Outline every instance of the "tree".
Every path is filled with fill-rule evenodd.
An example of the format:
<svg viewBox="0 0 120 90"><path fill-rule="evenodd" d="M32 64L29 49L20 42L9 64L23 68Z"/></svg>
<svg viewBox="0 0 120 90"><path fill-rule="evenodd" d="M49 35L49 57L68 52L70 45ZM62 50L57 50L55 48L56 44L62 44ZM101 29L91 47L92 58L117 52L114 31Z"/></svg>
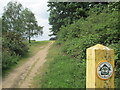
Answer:
<svg viewBox="0 0 120 90"><path fill-rule="evenodd" d="M78 19L82 18L86 19L85 18L89 16L89 10L92 8L98 7L96 10L96 12L99 12L97 13L101 12L102 9L105 8L105 5L106 7L108 3L106 2L93 2L95 3L91 2L93 3L89 2L49 2L48 4L49 10L47 11L50 11L49 24L52 26L51 31L54 33L50 36L55 35L57 36L57 34L60 30L61 26L68 26L66 25L71 24L77 21ZM102 6L103 8L101 8Z"/></svg>
<svg viewBox="0 0 120 90"><path fill-rule="evenodd" d="M3 24L2 28L3 34L7 32L14 32L18 33L22 35L22 34L24 31L23 32L21 28L22 26L21 13L23 9L22 5L20 3L14 2L9 2L5 8L4 7L4 12L2 16L2 26Z"/></svg>
<svg viewBox="0 0 120 90"><path fill-rule="evenodd" d="M0 34L1 32L0 37L2 37L2 34L1 36L2 33L1 34L2 31L2 20L0 16Z"/></svg>
<svg viewBox="0 0 120 90"><path fill-rule="evenodd" d="M23 8L21 4L16 2L9 2L5 8L4 7L4 12L2 16L2 46L3 52L7 49L10 54L11 55L15 54L16 55L22 55L26 52L27 52L28 49L26 44L24 42L25 38L24 40L23 34L25 31L23 29L23 23L21 15Z"/></svg>
<svg viewBox="0 0 120 90"><path fill-rule="evenodd" d="M0 28L2 28L2 38L0 36L0 40L2 39L2 70L8 69L10 66L17 63L21 56L23 56L27 54L28 50L29 49L27 44L26 41L25 37L29 38L29 42L30 42L30 38L36 35L42 35L43 32L42 31L43 27L39 26L38 25L34 15L30 10L26 9L24 9L20 3L14 2L9 2L6 7L5 6L4 12L2 16L2 27L0 23ZM0 20L1 22L1 17ZM1 57L1 52L0 55Z"/></svg>
<svg viewBox="0 0 120 90"><path fill-rule="evenodd" d="M28 46L26 45L25 40L23 36L24 30L22 29L23 25L22 27L23 24L21 23L23 23L21 15L21 13L23 9L22 5L20 3L14 2L9 2L6 7L5 6L4 12L2 16L2 70L8 69L11 65L16 64L18 62L19 58L20 57L26 54L28 50Z"/></svg>
<svg viewBox="0 0 120 90"><path fill-rule="evenodd" d="M34 15L27 7L26 9L22 11L23 23L24 27L22 28L25 30L24 35L25 33L25 38L26 36L29 40L29 44L30 42L31 37L39 35L42 35L43 33L42 29L44 28L40 26L38 26L38 24Z"/></svg>
<svg viewBox="0 0 120 90"><path fill-rule="evenodd" d="M0 16L0 58L2 58L2 20ZM1 70L2 65L2 61L0 59L0 70ZM2 75L0 71L0 75L1 76Z"/></svg>
<svg viewBox="0 0 120 90"><path fill-rule="evenodd" d="M51 26L52 24L52 28L51 29L53 33L52 35L56 35L62 25L65 26L68 24L70 24L74 22L76 20L81 18L82 17L87 17L87 12L86 14L85 9L87 10L87 6L90 4L86 3L79 3L65 2L62 3L58 2L49 2L48 6L49 8L50 13L49 22ZM86 8L84 9L85 6Z"/></svg>

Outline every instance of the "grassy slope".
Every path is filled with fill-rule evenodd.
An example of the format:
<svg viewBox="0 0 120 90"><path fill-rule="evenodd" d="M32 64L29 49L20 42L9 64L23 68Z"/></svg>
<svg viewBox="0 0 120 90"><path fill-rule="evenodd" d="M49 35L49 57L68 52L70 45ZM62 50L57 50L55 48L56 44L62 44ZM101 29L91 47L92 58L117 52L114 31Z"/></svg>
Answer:
<svg viewBox="0 0 120 90"><path fill-rule="evenodd" d="M38 75L35 77L36 82L35 80L34 86L38 88L42 87L43 88L85 88L85 63L81 63L77 60L75 60L69 57L64 55L61 53L61 49L60 47L55 45L56 44L53 44L49 51L47 58L47 62L45 64L43 68L43 71L40 71L40 73L43 73Z"/></svg>
<svg viewBox="0 0 120 90"><path fill-rule="evenodd" d="M12 70L15 68L19 67L20 66L28 60L28 58L29 58L39 51L41 49L37 49L41 46L47 45L46 44L50 41L34 41L30 43L29 46L29 50L27 54L23 57L21 57L17 64L14 65L9 68L11 69L9 69L4 72L3 73L3 77L7 74Z"/></svg>
<svg viewBox="0 0 120 90"><path fill-rule="evenodd" d="M48 56L47 57L47 61L44 65L44 67L42 67L42 71L39 71L39 74L34 78L33 87L40 88L83 88L87 87L85 86L86 82L86 73L85 75L86 71L85 70L86 66L84 62L82 63L79 62L79 61L69 57L65 55L61 52L61 48L58 46L54 44L53 44L49 50ZM118 83L117 85L118 80L115 79L115 87L118 87Z"/></svg>

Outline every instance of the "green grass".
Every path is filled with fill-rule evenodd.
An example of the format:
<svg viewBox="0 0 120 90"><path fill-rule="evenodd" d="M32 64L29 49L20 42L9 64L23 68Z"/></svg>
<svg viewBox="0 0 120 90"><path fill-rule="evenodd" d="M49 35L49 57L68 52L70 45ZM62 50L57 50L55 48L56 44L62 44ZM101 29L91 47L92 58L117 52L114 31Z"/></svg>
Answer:
<svg viewBox="0 0 120 90"><path fill-rule="evenodd" d="M42 47L50 42L48 41L32 41L29 45L28 43L29 49L29 50L27 54L25 56L21 57L20 58L18 62L16 62L18 63L13 65L8 69L7 69L3 72L2 73L3 77L13 70L14 69L20 66L24 63L31 57L35 54L41 49L43 49L39 47ZM39 49L38 50L38 48L39 48Z"/></svg>
<svg viewBox="0 0 120 90"><path fill-rule="evenodd" d="M76 60L64 55L63 54L60 47L54 44L53 44L49 51L47 58L47 61L44 66L42 71L40 71L40 75L39 73L35 78L36 82L34 83L35 87L40 88L85 88L85 62L80 63L79 60Z"/></svg>
<svg viewBox="0 0 120 90"><path fill-rule="evenodd" d="M29 44L30 46L29 53L28 54L29 56L33 55L41 49L37 49L41 47L41 46L45 46L44 45L48 44L49 41L33 41Z"/></svg>

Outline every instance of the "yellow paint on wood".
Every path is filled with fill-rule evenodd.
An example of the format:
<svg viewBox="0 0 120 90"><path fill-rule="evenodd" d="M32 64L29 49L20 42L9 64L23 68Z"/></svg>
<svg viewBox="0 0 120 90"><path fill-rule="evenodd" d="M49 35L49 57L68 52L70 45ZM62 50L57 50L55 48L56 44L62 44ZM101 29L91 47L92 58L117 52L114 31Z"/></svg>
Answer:
<svg viewBox="0 0 120 90"><path fill-rule="evenodd" d="M114 71L113 72L112 76L108 79L107 80L103 80L99 78L98 79L97 72L97 67L100 62L104 60L107 60L112 66L114 70L114 52L114 50L113 49L109 49L109 48L100 44L98 44L94 46L87 49L87 55L86 59L87 57L86 64L86 88L114 88Z"/></svg>

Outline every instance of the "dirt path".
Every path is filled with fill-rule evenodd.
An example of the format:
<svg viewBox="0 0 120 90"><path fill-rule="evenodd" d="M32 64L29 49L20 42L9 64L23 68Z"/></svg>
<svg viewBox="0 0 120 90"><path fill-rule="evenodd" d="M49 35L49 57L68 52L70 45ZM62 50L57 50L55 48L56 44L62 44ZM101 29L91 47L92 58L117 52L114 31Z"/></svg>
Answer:
<svg viewBox="0 0 120 90"><path fill-rule="evenodd" d="M50 47L50 45L54 42L50 42L48 45L44 46L44 48L42 49L33 56L25 63L21 66L15 69L11 72L10 71L9 75L4 78L2 82L2 87L5 88L17 88L15 87L23 88L27 88L31 87L31 84L34 77L35 77L38 70L39 69L40 69L46 60L45 58L46 58L48 51L48 50Z"/></svg>

